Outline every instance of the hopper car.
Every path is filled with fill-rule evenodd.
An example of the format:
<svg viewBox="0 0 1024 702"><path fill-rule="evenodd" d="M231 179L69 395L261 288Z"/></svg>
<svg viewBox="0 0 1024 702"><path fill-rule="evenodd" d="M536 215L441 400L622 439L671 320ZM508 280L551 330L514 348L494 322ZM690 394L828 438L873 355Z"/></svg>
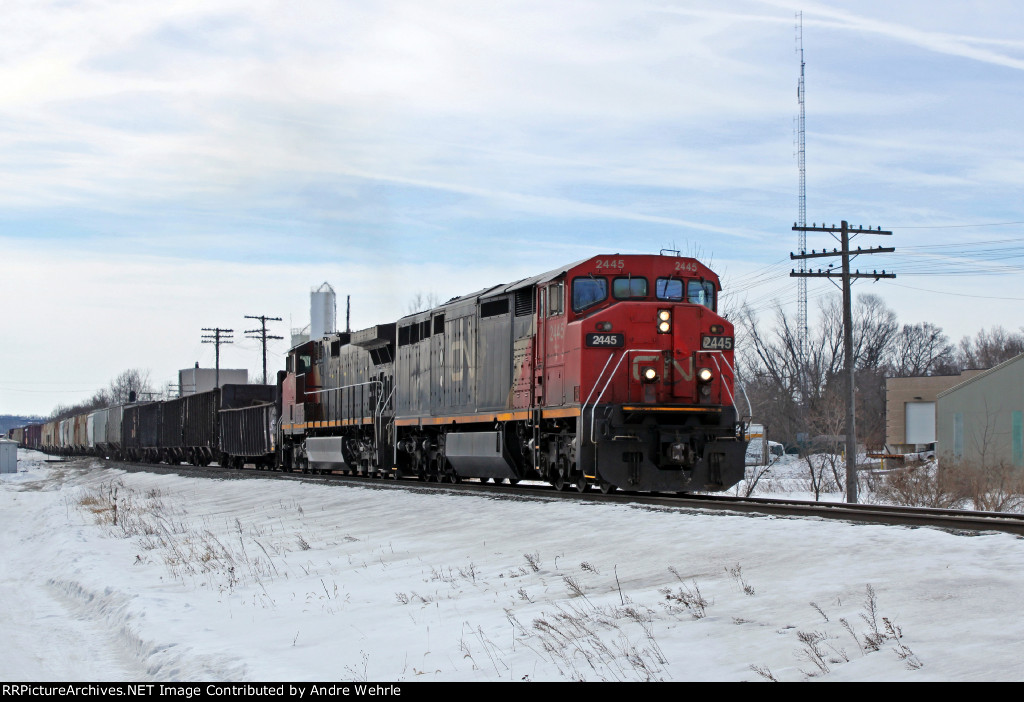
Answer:
<svg viewBox="0 0 1024 702"><path fill-rule="evenodd" d="M453 482L469 479L500 482L546 481L558 488L679 492L726 490L744 477L745 417L738 408L733 325L717 311L721 285L717 275L696 259L674 255L614 255L590 257L516 282L489 287L402 318L357 331L333 333L292 347L274 386L236 385L161 402L135 403L16 430L21 444L56 453L82 453L134 460L258 467Z"/></svg>

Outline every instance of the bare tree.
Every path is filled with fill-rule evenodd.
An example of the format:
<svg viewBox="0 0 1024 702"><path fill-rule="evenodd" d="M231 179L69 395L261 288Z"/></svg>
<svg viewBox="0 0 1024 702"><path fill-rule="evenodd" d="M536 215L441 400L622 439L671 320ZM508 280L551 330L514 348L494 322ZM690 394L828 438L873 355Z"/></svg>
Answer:
<svg viewBox="0 0 1024 702"><path fill-rule="evenodd" d="M809 448L803 455L810 487L816 501L820 499L821 494L825 492L841 492L845 498L846 475L845 462L841 453L845 445L845 438L843 434L845 430L846 404L844 389L840 383L832 383L807 416L807 429L811 436Z"/></svg>
<svg viewBox="0 0 1024 702"><path fill-rule="evenodd" d="M440 302L437 294L432 291L425 294L421 291L417 291L410 300L407 306L407 314L413 314L432 309L438 306Z"/></svg>
<svg viewBox="0 0 1024 702"><path fill-rule="evenodd" d="M749 309L741 311L737 324L741 330L737 334L744 344L736 344L740 354L739 371L759 421L773 426L782 438L792 441L800 433L808 432L809 416L827 412L836 392L841 392L844 366L842 308L837 297L821 302L818 320L808 336L805 356L801 359L797 327L780 306L775 308L775 328L766 332ZM859 399L858 422L863 420L872 444L884 442L884 392L885 364L898 337L899 327L895 313L877 296L865 295L858 298L854 313L854 355Z"/></svg>
<svg viewBox="0 0 1024 702"><path fill-rule="evenodd" d="M897 377L915 377L940 374L954 374L955 354L954 349L948 338L943 332L942 328L929 322L914 324L905 324L897 335L888 362L890 375Z"/></svg>
<svg viewBox="0 0 1024 702"><path fill-rule="evenodd" d="M107 407L110 405L109 395L105 389L100 389L91 398L83 402L71 405L58 405L50 415L50 419L62 419Z"/></svg>
<svg viewBox="0 0 1024 702"><path fill-rule="evenodd" d="M961 368L974 368L985 369L993 367L1024 352L1024 327L1020 333L1008 332L1000 326L995 326L988 332L984 329L978 332L975 338L965 337L959 342L958 359Z"/></svg>
<svg viewBox="0 0 1024 702"><path fill-rule="evenodd" d="M144 394L148 395L153 393L150 376L150 371L135 368L124 371L111 381L109 391L111 405L127 404L132 399L141 399Z"/></svg>

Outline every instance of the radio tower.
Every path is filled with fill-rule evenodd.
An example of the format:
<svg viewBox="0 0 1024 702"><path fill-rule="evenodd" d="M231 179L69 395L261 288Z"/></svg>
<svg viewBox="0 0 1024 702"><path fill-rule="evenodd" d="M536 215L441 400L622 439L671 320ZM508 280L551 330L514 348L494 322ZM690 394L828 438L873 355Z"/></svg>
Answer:
<svg viewBox="0 0 1024 702"><path fill-rule="evenodd" d="M799 227L806 227L806 181L805 158L805 69L802 35L802 11L798 15L798 49L800 56L800 73L798 85L798 93L799 113L797 127L797 156L799 173L798 216ZM802 377L802 367L806 359L807 347L807 316L808 312L807 277L798 277L798 350ZM806 232L801 228L798 232L797 251L803 254L806 249ZM799 270L801 274L806 274L806 261L801 258Z"/></svg>

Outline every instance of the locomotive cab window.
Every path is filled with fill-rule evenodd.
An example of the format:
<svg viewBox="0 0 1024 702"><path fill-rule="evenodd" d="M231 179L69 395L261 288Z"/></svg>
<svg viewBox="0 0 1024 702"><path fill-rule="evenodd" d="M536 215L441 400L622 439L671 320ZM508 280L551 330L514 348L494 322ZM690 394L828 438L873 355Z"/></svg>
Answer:
<svg viewBox="0 0 1024 702"><path fill-rule="evenodd" d="M552 284L548 288L548 316L552 316L561 315L564 310L563 302L564 290L564 283L560 282Z"/></svg>
<svg viewBox="0 0 1024 702"><path fill-rule="evenodd" d="M574 279L572 286L572 303L574 312L580 312L607 299L608 293L608 282L606 278L588 277Z"/></svg>
<svg viewBox="0 0 1024 702"><path fill-rule="evenodd" d="M688 282L687 291L687 303L702 305L713 311L715 308L715 285L710 281L702 281L692 280Z"/></svg>
<svg viewBox="0 0 1024 702"><path fill-rule="evenodd" d="M683 301L684 288L682 280L671 278L658 278L656 282L656 296L658 300L675 301Z"/></svg>
<svg viewBox="0 0 1024 702"><path fill-rule="evenodd" d="M646 278L638 277L621 277L613 279L612 292L615 299L626 299L645 298L648 294L648 283Z"/></svg>

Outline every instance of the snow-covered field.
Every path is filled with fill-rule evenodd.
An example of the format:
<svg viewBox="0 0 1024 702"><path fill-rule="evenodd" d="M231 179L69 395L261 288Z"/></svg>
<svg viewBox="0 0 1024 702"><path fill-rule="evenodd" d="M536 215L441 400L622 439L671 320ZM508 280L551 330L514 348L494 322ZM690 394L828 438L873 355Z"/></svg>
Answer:
<svg viewBox="0 0 1024 702"><path fill-rule="evenodd" d="M1 679L8 681L223 680L227 681L606 680L1019 680L1024 679L1024 619L1017 614L1024 595L1024 540L1001 534L966 536L931 530L580 503L570 499L520 500L403 491L377 485L341 486L250 479L221 481L106 470L86 461L47 464L40 453L20 452L22 473L3 476L0 492Z"/></svg>

